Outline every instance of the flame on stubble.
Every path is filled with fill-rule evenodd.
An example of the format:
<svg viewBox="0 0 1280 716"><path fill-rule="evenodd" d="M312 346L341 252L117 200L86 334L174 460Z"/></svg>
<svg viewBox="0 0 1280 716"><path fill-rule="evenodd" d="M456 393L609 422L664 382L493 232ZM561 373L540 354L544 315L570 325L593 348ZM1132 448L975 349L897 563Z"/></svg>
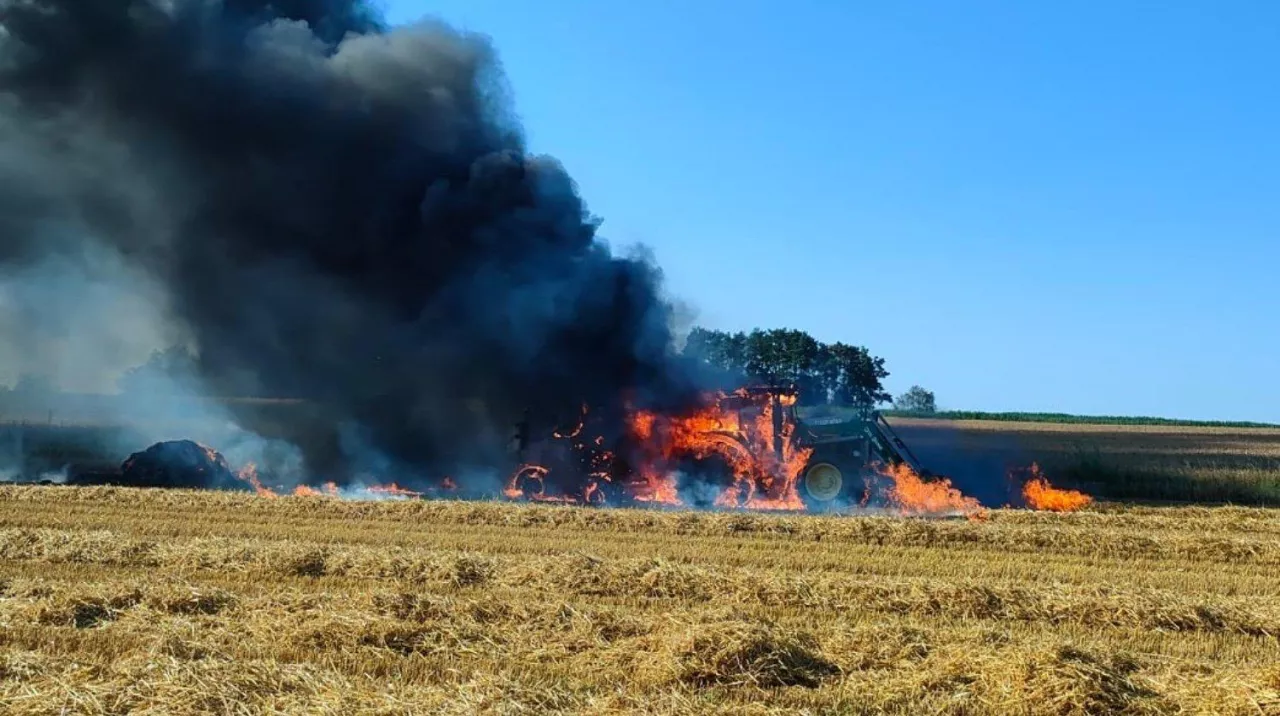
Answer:
<svg viewBox="0 0 1280 716"><path fill-rule="evenodd" d="M295 496L322 497L336 497L340 496L340 491L336 483L332 482L327 482L318 488L307 485L299 485L295 487L292 493Z"/></svg>
<svg viewBox="0 0 1280 716"><path fill-rule="evenodd" d="M424 493L400 487L394 482L383 485L375 485L365 488L368 492L379 495L386 495L396 497L422 497Z"/></svg>
<svg viewBox="0 0 1280 716"><path fill-rule="evenodd" d="M1034 510L1065 512L1079 510L1092 502L1093 498L1087 494L1076 490L1054 488L1043 475L1037 463L1033 463L1027 471L1028 475L1022 489L1022 496L1027 506Z"/></svg>
<svg viewBox="0 0 1280 716"><path fill-rule="evenodd" d="M981 519L987 514L977 499L963 495L947 478L923 479L905 464L879 467L878 472L889 478L891 483L884 495L891 507L902 514L916 516L963 515L972 519Z"/></svg>
<svg viewBox="0 0 1280 716"><path fill-rule="evenodd" d="M256 463L248 462L235 473L236 478L250 486L259 497L276 498L281 494L262 483ZM320 487L303 484L295 486L291 492L293 496L310 497L341 497L341 490L335 482L324 482ZM374 485L363 489L367 492L376 495L408 498L421 497L424 493L401 487L393 482L385 485ZM196 443L211 462L225 464L225 459L212 447ZM447 489L456 489L456 483L447 476L442 484Z"/></svg>
<svg viewBox="0 0 1280 716"><path fill-rule="evenodd" d="M279 496L274 490L263 485L259 477L256 464L251 461L237 472L237 478L249 484L254 490L258 496L270 498L275 498Z"/></svg>

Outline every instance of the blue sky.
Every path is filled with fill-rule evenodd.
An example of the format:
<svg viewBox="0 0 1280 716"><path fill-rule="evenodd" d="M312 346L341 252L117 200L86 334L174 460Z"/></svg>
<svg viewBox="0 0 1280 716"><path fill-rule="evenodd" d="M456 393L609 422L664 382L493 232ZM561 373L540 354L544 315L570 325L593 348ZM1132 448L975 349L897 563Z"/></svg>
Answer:
<svg viewBox="0 0 1280 716"><path fill-rule="evenodd" d="M861 343L886 360L894 393L916 382L936 391L941 407L1280 421L1280 132L1280 2L1253 2L901 3L621 0L385 0L388 17L397 24L429 16L491 36L505 67L532 149L563 160L612 244L650 246L674 295L695 309L697 323L720 329L796 326L823 340Z"/></svg>

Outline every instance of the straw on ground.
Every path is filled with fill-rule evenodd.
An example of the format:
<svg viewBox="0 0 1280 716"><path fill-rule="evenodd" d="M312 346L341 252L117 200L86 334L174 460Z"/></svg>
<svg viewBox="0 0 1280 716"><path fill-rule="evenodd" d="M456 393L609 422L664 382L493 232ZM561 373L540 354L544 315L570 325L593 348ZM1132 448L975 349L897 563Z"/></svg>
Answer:
<svg viewBox="0 0 1280 716"><path fill-rule="evenodd" d="M984 522L635 511L449 502L354 503L322 498L263 500L242 494L3 486L0 492L0 711L7 714L244 713L344 714L468 713L1170 713L1280 713L1280 511L1239 508L1140 509L1103 505L1068 516L997 510Z"/></svg>

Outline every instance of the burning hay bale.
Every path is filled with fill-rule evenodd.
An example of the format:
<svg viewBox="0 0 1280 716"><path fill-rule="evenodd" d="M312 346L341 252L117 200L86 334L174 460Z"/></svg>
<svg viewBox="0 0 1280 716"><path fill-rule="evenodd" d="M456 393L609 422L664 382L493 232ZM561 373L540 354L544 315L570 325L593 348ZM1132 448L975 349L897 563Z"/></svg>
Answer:
<svg viewBox="0 0 1280 716"><path fill-rule="evenodd" d="M132 454L123 462L121 479L124 484L140 487L238 489L245 489L245 483L239 479L224 457L216 451L189 440L158 442L143 451Z"/></svg>

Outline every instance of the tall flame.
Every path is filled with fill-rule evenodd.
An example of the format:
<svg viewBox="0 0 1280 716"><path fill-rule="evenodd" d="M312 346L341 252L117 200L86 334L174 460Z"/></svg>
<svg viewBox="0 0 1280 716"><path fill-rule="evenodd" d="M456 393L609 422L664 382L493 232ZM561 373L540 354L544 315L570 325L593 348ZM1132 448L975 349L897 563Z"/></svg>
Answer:
<svg viewBox="0 0 1280 716"><path fill-rule="evenodd" d="M627 445L622 451L631 469L613 487L623 489L628 497L638 502L682 506L676 477L682 460L718 458L728 467L732 482L716 499L717 506L756 509L804 510L797 486L798 478L813 450L797 447L792 438L796 425L788 409L795 404L795 395L764 392L740 391L710 395L705 405L687 414L672 415L646 410L630 410L626 420ZM556 438L567 442L588 476L580 494L549 494L547 488L548 466L525 464L517 468L508 480L503 495L536 501L597 503L605 500L604 484L615 481L610 467L616 456L604 447L604 436L584 437L587 409L584 405L581 418L572 430L552 434ZM742 412L727 406L726 400L745 406Z"/></svg>
<svg viewBox="0 0 1280 716"><path fill-rule="evenodd" d="M760 510L805 510L805 505L798 492L797 484L799 476L814 451L810 448L799 448L791 441L796 427L793 421L782 419L775 421L774 405L771 400L753 422L749 443L754 449L748 452L750 458L745 464L735 463L735 484L716 501L717 506L738 506ZM796 396L779 396L778 405L785 408L794 405Z"/></svg>
<svg viewBox="0 0 1280 716"><path fill-rule="evenodd" d="M632 486L637 500L681 504L677 491L674 462L683 457L702 459L714 456L722 459L732 473L733 483L716 498L715 505L722 507L744 507L752 509L803 510L805 506L797 491L797 478L813 451L808 448L797 448L791 439L796 425L786 414L775 414L776 406L789 409L795 402L794 395L766 395L759 414L745 422L737 411L728 409L718 400L689 415L673 417L660 416L649 411L639 411L632 416L631 431L639 446L641 461L637 469L640 480ZM746 392L740 391L733 396L746 398Z"/></svg>

